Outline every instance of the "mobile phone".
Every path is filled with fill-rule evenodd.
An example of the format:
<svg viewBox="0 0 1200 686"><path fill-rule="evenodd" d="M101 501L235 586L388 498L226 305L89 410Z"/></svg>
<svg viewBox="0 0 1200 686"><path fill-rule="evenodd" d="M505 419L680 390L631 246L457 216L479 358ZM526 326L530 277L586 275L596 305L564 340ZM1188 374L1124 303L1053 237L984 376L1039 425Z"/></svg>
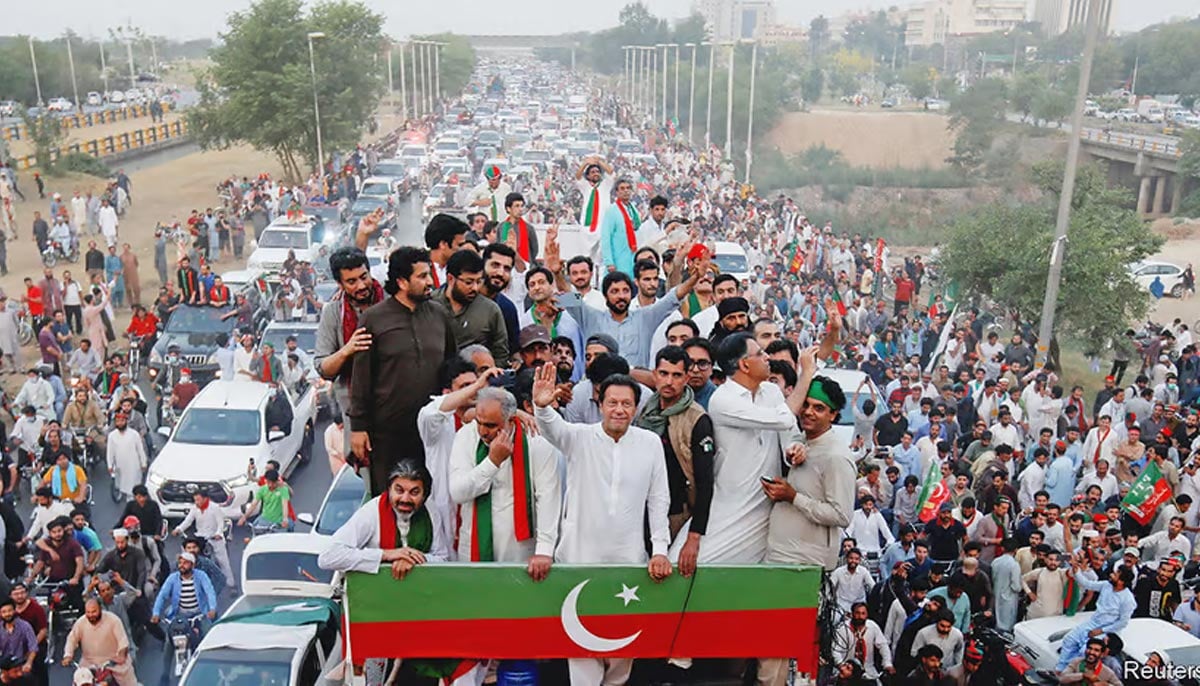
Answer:
<svg viewBox="0 0 1200 686"><path fill-rule="evenodd" d="M764 475L761 475L763 476L760 476L760 480L766 483L775 483L775 478Z"/></svg>

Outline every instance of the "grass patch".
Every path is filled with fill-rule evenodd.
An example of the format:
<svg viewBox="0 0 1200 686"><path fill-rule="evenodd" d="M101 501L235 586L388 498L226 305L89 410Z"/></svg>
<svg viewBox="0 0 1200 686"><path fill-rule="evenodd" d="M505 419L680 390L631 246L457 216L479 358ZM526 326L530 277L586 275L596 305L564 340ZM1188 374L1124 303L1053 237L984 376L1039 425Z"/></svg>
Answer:
<svg viewBox="0 0 1200 686"><path fill-rule="evenodd" d="M779 189L819 185L828 190L834 187L916 188L930 189L963 188L975 185L974 181L953 168L905 168L897 167L880 169L851 165L845 162L840 153L821 144L789 157L776 149L764 150L756 156L755 185L767 191Z"/></svg>

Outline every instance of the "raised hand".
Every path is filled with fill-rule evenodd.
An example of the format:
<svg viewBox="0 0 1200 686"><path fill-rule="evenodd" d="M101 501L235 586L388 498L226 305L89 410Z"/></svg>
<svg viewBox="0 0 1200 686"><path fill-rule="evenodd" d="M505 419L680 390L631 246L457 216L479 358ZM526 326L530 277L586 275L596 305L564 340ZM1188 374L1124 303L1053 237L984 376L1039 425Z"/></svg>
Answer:
<svg viewBox="0 0 1200 686"><path fill-rule="evenodd" d="M557 396L556 381L556 366L547 364L536 368L532 393L532 400L537 407L546 407L552 405Z"/></svg>

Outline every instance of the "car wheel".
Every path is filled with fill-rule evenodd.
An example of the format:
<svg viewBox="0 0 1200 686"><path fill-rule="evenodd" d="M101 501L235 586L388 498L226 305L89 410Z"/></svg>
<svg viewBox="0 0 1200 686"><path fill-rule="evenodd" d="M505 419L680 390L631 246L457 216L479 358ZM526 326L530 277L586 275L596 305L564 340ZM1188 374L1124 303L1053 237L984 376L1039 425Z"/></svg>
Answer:
<svg viewBox="0 0 1200 686"><path fill-rule="evenodd" d="M1178 283L1172 287L1170 291L1170 296L1174 298L1181 298L1184 292L1184 288L1182 283Z"/></svg>
<svg viewBox="0 0 1200 686"><path fill-rule="evenodd" d="M310 423L305 425L305 433L297 456L300 464L307 464L311 459L313 451L314 439L314 432L312 424Z"/></svg>

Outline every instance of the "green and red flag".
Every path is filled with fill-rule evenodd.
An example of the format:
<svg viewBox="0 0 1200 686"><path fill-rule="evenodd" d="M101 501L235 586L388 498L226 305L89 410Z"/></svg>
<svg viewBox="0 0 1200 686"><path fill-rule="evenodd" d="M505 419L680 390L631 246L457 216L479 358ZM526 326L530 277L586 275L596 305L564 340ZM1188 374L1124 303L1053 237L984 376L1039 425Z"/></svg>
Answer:
<svg viewBox="0 0 1200 686"><path fill-rule="evenodd" d="M805 255L800 246L800 242L796 241L793 245L791 255L789 261L788 271L793 274L799 273L805 259Z"/></svg>
<svg viewBox="0 0 1200 686"><path fill-rule="evenodd" d="M1137 478L1121 503L1122 510L1129 513L1138 523L1144 526L1149 525L1153 520L1160 506L1171 499L1172 493L1169 483L1156 464L1151 460L1146 467Z"/></svg>
<svg viewBox="0 0 1200 686"><path fill-rule="evenodd" d="M643 566L590 566L556 565L544 582L532 582L523 565L483 564L430 564L417 567L399 582L384 567L379 574L348 573L344 603L351 657L356 664L371 658L459 658L538 659L582 657L795 657L802 671L816 671L817 615L821 577L820 567L766 566L705 566L689 579L675 574L660 583L652 582Z"/></svg>
<svg viewBox="0 0 1200 686"><path fill-rule="evenodd" d="M950 493L944 482L939 478L940 470L938 460L931 460L930 464L924 479L918 503L918 519L923 522L928 522L936 516L941 504L947 502L950 497Z"/></svg>
<svg viewBox="0 0 1200 686"><path fill-rule="evenodd" d="M1084 592L1082 588L1077 582L1073 575L1066 575L1066 584L1063 599L1063 608L1065 616L1073 616L1077 613L1081 603Z"/></svg>
<svg viewBox="0 0 1200 686"><path fill-rule="evenodd" d="M841 295L837 287L834 287L832 294L832 301L836 308L839 315L844 317L847 313L847 309L841 297Z"/></svg>

